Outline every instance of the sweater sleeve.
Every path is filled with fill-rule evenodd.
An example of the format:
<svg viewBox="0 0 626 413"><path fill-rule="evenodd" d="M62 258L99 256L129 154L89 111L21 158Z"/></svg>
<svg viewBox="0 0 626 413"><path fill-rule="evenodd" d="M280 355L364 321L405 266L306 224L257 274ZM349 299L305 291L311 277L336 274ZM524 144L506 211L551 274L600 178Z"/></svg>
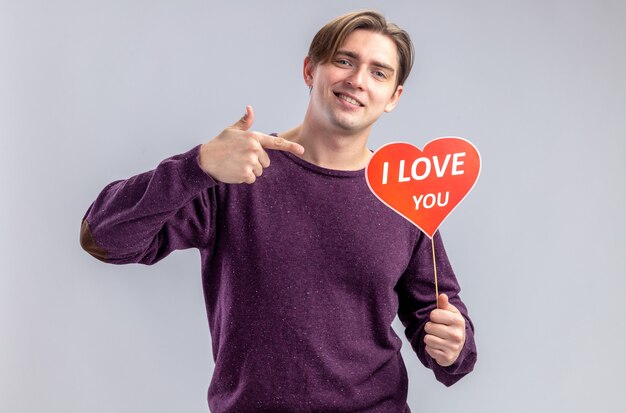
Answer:
<svg viewBox="0 0 626 413"><path fill-rule="evenodd" d="M82 220L80 235L81 246L94 257L102 261L115 264L140 263L149 265L154 264L168 255L174 250L205 246L209 243L214 223L215 209L215 191L210 189L218 183L200 168L199 161L200 144L187 152L165 159L153 170L136 175L128 179L112 182L105 187L88 209Z"/></svg>
<svg viewBox="0 0 626 413"><path fill-rule="evenodd" d="M466 321L466 340L463 348L457 359L452 365L445 367L440 366L425 350L424 339L425 334L424 327L429 320L429 313L436 308L434 277L432 258L431 240L420 231L410 263L395 287L399 297L399 306L398 315L405 328L405 333L413 349L424 366L433 370L436 379L445 385L450 386L472 371L477 358L476 348L474 338L474 326L468 315L467 309L459 296L460 288L450 264L440 235L438 230L434 237L439 293L444 293L448 295L450 303L460 310Z"/></svg>

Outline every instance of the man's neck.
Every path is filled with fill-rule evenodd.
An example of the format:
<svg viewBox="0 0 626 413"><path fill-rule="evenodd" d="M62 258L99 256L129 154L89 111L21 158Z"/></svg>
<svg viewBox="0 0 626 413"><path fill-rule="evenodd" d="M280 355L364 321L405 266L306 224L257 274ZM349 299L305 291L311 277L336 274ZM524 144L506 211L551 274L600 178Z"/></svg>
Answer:
<svg viewBox="0 0 626 413"><path fill-rule="evenodd" d="M369 130L355 135L335 133L328 131L318 130L308 127L306 122L290 130L280 133L279 136L291 141L296 142L305 148L305 153L299 157L309 162L325 168L339 170L359 170L365 168L372 154L366 146Z"/></svg>

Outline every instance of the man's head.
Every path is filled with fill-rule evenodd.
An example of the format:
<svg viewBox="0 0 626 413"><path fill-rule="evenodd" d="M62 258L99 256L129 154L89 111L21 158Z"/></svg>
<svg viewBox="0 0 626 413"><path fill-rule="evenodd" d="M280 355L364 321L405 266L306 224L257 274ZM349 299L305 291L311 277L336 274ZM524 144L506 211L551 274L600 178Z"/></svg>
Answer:
<svg viewBox="0 0 626 413"><path fill-rule="evenodd" d="M408 33L393 23L387 22L384 16L374 10L362 10L345 14L334 19L319 30L311 42L308 55L314 65L328 63L335 55L347 36L357 29L361 29L382 34L390 38L397 48L398 60L398 71L395 86L403 85L411 70L414 59L414 49Z"/></svg>
<svg viewBox="0 0 626 413"><path fill-rule="evenodd" d="M317 33L312 42L309 53L304 60L303 74L305 83L312 89L306 116L316 127L345 134L369 134L372 125L383 113L392 111L397 104L413 62L413 48L407 33L393 24L387 23L383 16L373 11L359 11L340 16L326 25Z"/></svg>

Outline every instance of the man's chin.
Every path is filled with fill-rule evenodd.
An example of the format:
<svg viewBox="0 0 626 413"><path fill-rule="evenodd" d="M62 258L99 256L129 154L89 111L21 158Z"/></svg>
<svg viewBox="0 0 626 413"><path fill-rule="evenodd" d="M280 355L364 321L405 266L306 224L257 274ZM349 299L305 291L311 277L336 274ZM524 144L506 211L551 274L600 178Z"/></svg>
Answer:
<svg viewBox="0 0 626 413"><path fill-rule="evenodd" d="M344 133L355 134L362 132L369 128L371 124L353 119L335 118L332 123L335 128L339 131Z"/></svg>
<svg viewBox="0 0 626 413"><path fill-rule="evenodd" d="M346 132L354 132L362 129L362 125L357 120L343 117L335 117L331 122L335 128L339 129Z"/></svg>

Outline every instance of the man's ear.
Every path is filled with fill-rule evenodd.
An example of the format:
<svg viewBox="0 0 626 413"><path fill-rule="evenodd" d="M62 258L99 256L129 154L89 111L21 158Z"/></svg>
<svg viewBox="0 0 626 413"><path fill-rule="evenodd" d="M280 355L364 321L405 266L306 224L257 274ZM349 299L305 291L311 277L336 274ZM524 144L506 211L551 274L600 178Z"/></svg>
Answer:
<svg viewBox="0 0 626 413"><path fill-rule="evenodd" d="M385 106L385 112L391 112L396 106L403 91L403 85L398 85L394 93L391 97L388 102Z"/></svg>
<svg viewBox="0 0 626 413"><path fill-rule="evenodd" d="M303 77L306 85L310 88L313 86L313 77L315 66L309 56L304 57L303 72Z"/></svg>

